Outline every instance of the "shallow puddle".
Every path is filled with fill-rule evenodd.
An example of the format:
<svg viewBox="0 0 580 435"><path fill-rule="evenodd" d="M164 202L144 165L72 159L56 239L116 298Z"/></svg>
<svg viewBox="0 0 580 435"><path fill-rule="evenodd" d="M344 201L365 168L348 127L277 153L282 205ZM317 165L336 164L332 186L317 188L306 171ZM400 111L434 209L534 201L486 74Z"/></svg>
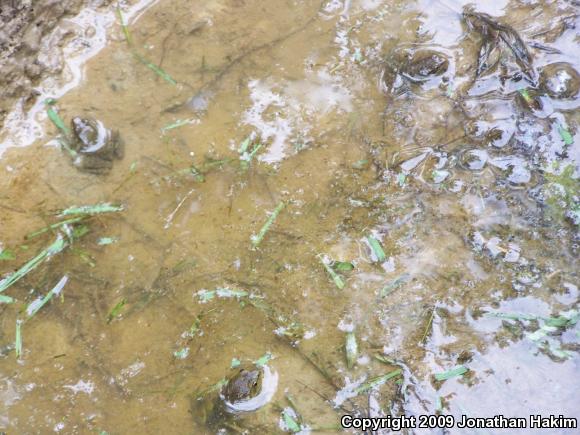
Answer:
<svg viewBox="0 0 580 435"><path fill-rule="evenodd" d="M103 48L63 85L46 84L29 116L15 110L0 133L0 272L7 277L57 240L64 246L0 295L10 297L0 303L0 428L8 433L223 433L340 432L340 416L443 415L478 417L580 416L578 292L580 119L578 90L580 9L571 2L477 2L472 10L494 16L488 35L470 15L464 1L327 0L319 1L204 0L196 3L161 0L125 8L126 34L112 10L95 25L108 36ZM118 130L125 152L98 165L73 158L59 146L57 128L48 120L47 107L69 124L74 117L99 119L105 129ZM57 214L68 206L122 204L122 211L94 214L30 237L32 232L72 217ZM407 433L474 433L456 426L450 429L409 429ZM518 55L519 39L519 34L533 61L530 70ZM574 429L550 428L540 433L575 433ZM476 71L483 56L488 64L481 74ZM48 303L35 302L49 293Z"/></svg>

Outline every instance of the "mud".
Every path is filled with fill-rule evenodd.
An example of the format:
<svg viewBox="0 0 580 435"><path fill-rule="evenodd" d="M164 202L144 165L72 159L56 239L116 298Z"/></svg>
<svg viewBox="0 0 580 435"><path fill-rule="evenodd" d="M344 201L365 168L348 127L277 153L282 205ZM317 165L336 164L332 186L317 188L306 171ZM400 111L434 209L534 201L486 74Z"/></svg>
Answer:
<svg viewBox="0 0 580 435"><path fill-rule="evenodd" d="M66 19L75 15L84 7L94 9L101 8L109 4L111 0L1 0L0 5L0 130L3 125L5 116L17 100L21 99L26 110L37 94L34 88L44 77L61 74L65 61L59 54L59 47L72 35L80 30L67 26ZM61 32L52 32L60 24ZM90 35L91 29L82 29Z"/></svg>

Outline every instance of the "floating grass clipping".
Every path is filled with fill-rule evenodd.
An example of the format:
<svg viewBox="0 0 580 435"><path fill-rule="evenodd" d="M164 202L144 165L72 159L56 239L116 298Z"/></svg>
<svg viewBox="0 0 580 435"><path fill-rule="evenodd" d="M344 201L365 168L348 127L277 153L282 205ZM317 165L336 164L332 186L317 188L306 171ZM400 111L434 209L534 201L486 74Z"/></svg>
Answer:
<svg viewBox="0 0 580 435"><path fill-rule="evenodd" d="M364 383L358 387L354 391L358 394L363 393L384 384L389 380L402 374L402 369L397 369L387 374L376 377Z"/></svg>
<svg viewBox="0 0 580 435"><path fill-rule="evenodd" d="M53 107L56 105L56 100L50 98L45 100L44 103L47 108L47 114L49 118L52 122L63 135L68 138L70 134L70 129L66 126L64 122Z"/></svg>
<svg viewBox="0 0 580 435"><path fill-rule="evenodd" d="M378 262L383 263L386 259L386 255L383 249L379 240L372 236L367 236L366 238L372 250L376 257Z"/></svg>
<svg viewBox="0 0 580 435"><path fill-rule="evenodd" d="M271 226L279 214L285 207L285 202L281 201L274 210L260 231L257 235L251 235L251 241L254 247L258 247L261 242Z"/></svg>
<svg viewBox="0 0 580 435"><path fill-rule="evenodd" d="M118 6L116 9L116 14L119 20L125 39L128 44L128 45L132 45L132 39L128 28L124 20L121 9Z"/></svg>
<svg viewBox="0 0 580 435"><path fill-rule="evenodd" d="M82 206L74 206L61 211L57 216L60 217L75 215L91 215L123 211L124 207L120 205L108 203L101 203L101 204Z"/></svg>
<svg viewBox="0 0 580 435"><path fill-rule="evenodd" d="M19 319L16 320L15 339L15 346L16 358L20 358L22 354L22 336L21 331L22 321Z"/></svg>
<svg viewBox="0 0 580 435"><path fill-rule="evenodd" d="M254 297L250 293L244 290L225 288L218 288L214 290L201 290L196 293L202 303L208 302L216 297L221 298L236 298L238 299L246 297Z"/></svg>
<svg viewBox="0 0 580 435"><path fill-rule="evenodd" d="M52 107L56 105L56 100L50 98L44 102L47 107L47 114L49 118L52 122L62 134L62 138L57 138L58 141L63 149L67 151L72 158L74 158L79 154L70 147L71 139L70 130L65 124L56 111L56 110Z"/></svg>
<svg viewBox="0 0 580 435"><path fill-rule="evenodd" d="M354 331L350 331L346 333L345 344L345 350L347 366L350 370L354 365L358 356L358 346L356 338Z"/></svg>
<svg viewBox="0 0 580 435"><path fill-rule="evenodd" d="M185 347L173 353L173 354L176 359L180 359L181 360L186 359L189 354L189 347Z"/></svg>
<svg viewBox="0 0 580 435"><path fill-rule="evenodd" d="M431 312L426 326L424 332L420 341L420 343L424 343L430 332L432 328L432 325L435 314L435 307L431 308Z"/></svg>
<svg viewBox="0 0 580 435"><path fill-rule="evenodd" d="M152 63L145 58L134 50L131 36L129 30L124 21L122 13L119 7L116 10L116 14L118 18L123 32L127 43L129 46L134 57L166 81L174 85L177 85L177 82L166 72L160 67Z"/></svg>
<svg viewBox="0 0 580 435"><path fill-rule="evenodd" d="M0 293L1 293L25 276L30 272L40 265L40 264L54 255L59 253L65 249L68 245L68 242L60 235L58 235L57 239L50 245L12 274L0 281Z"/></svg>
<svg viewBox="0 0 580 435"><path fill-rule="evenodd" d="M160 67L154 64L149 61L144 57L138 53L132 52L133 56L143 64L153 71L159 76L169 83L173 85L177 85L177 82L166 72Z"/></svg>
<svg viewBox="0 0 580 435"><path fill-rule="evenodd" d="M345 287L345 283L341 276L337 274L331 266L327 263L323 257L319 255L318 257L320 260L322 264L334 282L337 288L341 290Z"/></svg>
<svg viewBox="0 0 580 435"><path fill-rule="evenodd" d="M107 322L108 324L112 322L115 318L119 317L121 312L123 308L126 304L127 302L125 298L124 298L120 301L112 308L107 317Z"/></svg>
<svg viewBox="0 0 580 435"><path fill-rule="evenodd" d="M68 281L68 276L64 275L59 281L54 288L49 291L44 297L40 297L34 301L29 304L26 309L27 320L31 318L47 303L55 296L59 295Z"/></svg>
<svg viewBox="0 0 580 435"><path fill-rule="evenodd" d="M104 246L108 245L113 244L119 241L119 239L114 237L101 237L97 242L98 245L100 246Z"/></svg>
<svg viewBox="0 0 580 435"><path fill-rule="evenodd" d="M353 263L349 262L345 262L335 261L330 266L334 269L332 270L343 272L348 272L354 270L355 267Z"/></svg>
<svg viewBox="0 0 580 435"><path fill-rule="evenodd" d="M572 145L574 141L572 134L563 126L562 125L558 125L558 132L564 142L566 146Z"/></svg>
<svg viewBox="0 0 580 435"><path fill-rule="evenodd" d="M12 297L5 295L0 294L0 304L9 304L14 303L14 299Z"/></svg>
<svg viewBox="0 0 580 435"><path fill-rule="evenodd" d="M459 365L453 369L440 373L434 374L435 379L438 381L443 381L456 377L462 376L469 371L469 369L463 365Z"/></svg>
<svg viewBox="0 0 580 435"><path fill-rule="evenodd" d="M242 143L238 151L239 152L242 169L246 170L255 156L258 151L263 145L261 142L254 145L250 152L250 146L252 143L251 137L247 137Z"/></svg>
<svg viewBox="0 0 580 435"><path fill-rule="evenodd" d="M293 433L297 433L302 430L300 424L296 421L296 417L295 412L292 408L285 408L282 412L282 420L288 431Z"/></svg>
<svg viewBox="0 0 580 435"><path fill-rule="evenodd" d="M167 132L168 131L178 128L182 126L193 124L196 121L193 119L186 119L184 120L178 120L173 123L161 128L161 132L162 134Z"/></svg>
<svg viewBox="0 0 580 435"><path fill-rule="evenodd" d="M255 365L259 368L260 368L266 365L269 361L273 359L273 355L269 352L268 352L255 361L254 362Z"/></svg>

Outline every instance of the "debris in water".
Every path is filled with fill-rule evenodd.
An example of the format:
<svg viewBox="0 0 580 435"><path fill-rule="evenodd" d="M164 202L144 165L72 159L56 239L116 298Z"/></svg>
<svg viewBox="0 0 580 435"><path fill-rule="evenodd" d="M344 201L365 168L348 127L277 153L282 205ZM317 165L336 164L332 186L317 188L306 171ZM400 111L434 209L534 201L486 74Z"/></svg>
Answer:
<svg viewBox="0 0 580 435"><path fill-rule="evenodd" d="M322 264L334 282L337 288L341 289L341 290L345 287L345 283L341 277L336 273L330 265L328 260L325 256L324 259L319 253L318 257L320 260Z"/></svg>
<svg viewBox="0 0 580 435"><path fill-rule="evenodd" d="M120 301L112 308L107 317L107 323L111 323L114 319L120 316L122 310L126 303L127 302L125 298L124 298Z"/></svg>
<svg viewBox="0 0 580 435"><path fill-rule="evenodd" d="M260 244L264 237L275 220L279 214L285 206L285 202L281 201L277 206L268 219L258 234L251 237L252 244L256 247Z"/></svg>
<svg viewBox="0 0 580 435"><path fill-rule="evenodd" d="M58 235L57 239L50 245L12 274L0 281L0 294L37 267L43 262L48 259L64 250L68 245L68 243L62 236Z"/></svg>
<svg viewBox="0 0 580 435"><path fill-rule="evenodd" d="M366 392L374 388L376 388L384 384L389 380L402 374L402 369L397 369L393 371L384 375L378 376L369 380L353 390L358 394Z"/></svg>
<svg viewBox="0 0 580 435"><path fill-rule="evenodd" d="M384 262L386 259L386 255L381 245L380 241L373 236L367 236L366 238L376 258L376 261L380 263Z"/></svg>
<svg viewBox="0 0 580 435"><path fill-rule="evenodd" d="M269 352L268 352L265 354L257 360L255 361L254 362L255 365L260 368L266 365L273 357L273 355Z"/></svg>
<svg viewBox="0 0 580 435"><path fill-rule="evenodd" d="M51 300L54 295L58 296L68 281L68 276L64 275L59 281L54 288L49 291L43 298L39 298L29 304L26 309L27 316L27 320L33 317L45 304Z"/></svg>
<svg viewBox="0 0 580 435"><path fill-rule="evenodd" d="M115 204L107 203L101 203L101 204L82 206L73 206L61 211L57 216L60 217L74 215L91 215L107 213L116 212L120 212L124 211L124 206Z"/></svg>
<svg viewBox="0 0 580 435"><path fill-rule="evenodd" d="M434 374L435 379L438 381L444 381L455 377L462 376L470 370L461 364L460 366L458 366L453 369L440 373Z"/></svg>
<svg viewBox="0 0 580 435"><path fill-rule="evenodd" d="M346 333L345 346L345 350L347 366L350 370L354 365L358 356L358 346L356 338L354 331L350 331Z"/></svg>

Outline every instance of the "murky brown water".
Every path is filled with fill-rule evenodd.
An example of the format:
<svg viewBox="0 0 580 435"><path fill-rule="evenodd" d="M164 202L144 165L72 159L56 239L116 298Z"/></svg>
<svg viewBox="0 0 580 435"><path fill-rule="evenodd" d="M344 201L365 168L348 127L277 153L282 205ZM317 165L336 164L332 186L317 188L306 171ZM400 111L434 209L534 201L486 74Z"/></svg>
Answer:
<svg viewBox="0 0 580 435"><path fill-rule="evenodd" d="M54 143L56 130L40 111L34 116L45 128L35 143L25 147L27 131L4 129L0 185L0 243L17 257L0 263L2 273L14 271L55 239L54 233L23 242L25 235L54 221L51 212L71 206L108 202L124 204L125 212L91 218L89 233L3 293L17 300L0 306L0 428L8 433L151 433L282 432L281 413L291 395L305 427L334 434L345 411L361 415L446 414L484 417L562 414L579 419L578 226L579 98L552 98L539 92L543 108L535 111L523 104L518 89L533 88L525 79L501 81L501 67L473 81L480 42L462 21L463 2L370 0L290 1L233 0L188 2L161 0L133 20L130 29L136 49L178 81L174 87L134 58L117 23L110 26L108 45L85 65L83 81L57 101L58 113L68 122L74 116L92 116L120 132L126 145L125 155L107 176L81 173ZM567 1L551 2L478 2L476 10L494 15L518 31L526 42L539 42L553 50L530 48L536 70L560 61L580 70L578 7ZM278 378L273 400L257 412L209 422L202 416L217 394L198 401L195 395L234 373L232 358L249 365L269 351L273 357L266 365ZM422 49L434 50L448 57L447 71L417 84L399 76L393 90L378 84L386 59L397 68L402 55ZM23 354L18 359L13 350L16 318L24 319L26 305L51 289L65 273L70 278L62 292L22 327ZM346 285L339 290L320 262L322 258L354 263L354 270L340 273ZM353 393L363 381L402 368L404 374L369 393ZM240 163L238 149L248 135L263 144L248 167ZM359 346L355 366L348 369L343 346L347 330L353 330ZM201 290L242 289L256 297L202 299ZM287 203L256 250L251 241L280 202ZM306 333L294 345L274 332L297 321ZM201 91L209 106L202 112L176 107ZM201 169L211 159L233 160L207 168L204 181L182 171L193 165ZM432 376L462 364L470 371L441 383ZM380 239L387 258L379 265L365 237ZM107 322L112 308L125 299L120 315ZM191 123L169 130L161 130L180 119ZM115 244L99 245L101 237L119 238ZM547 318L571 319L553 328ZM520 314L516 320L488 313ZM554 176L572 164L567 176ZM187 334L197 318L199 329ZM561 428L541 433L566 433Z"/></svg>

